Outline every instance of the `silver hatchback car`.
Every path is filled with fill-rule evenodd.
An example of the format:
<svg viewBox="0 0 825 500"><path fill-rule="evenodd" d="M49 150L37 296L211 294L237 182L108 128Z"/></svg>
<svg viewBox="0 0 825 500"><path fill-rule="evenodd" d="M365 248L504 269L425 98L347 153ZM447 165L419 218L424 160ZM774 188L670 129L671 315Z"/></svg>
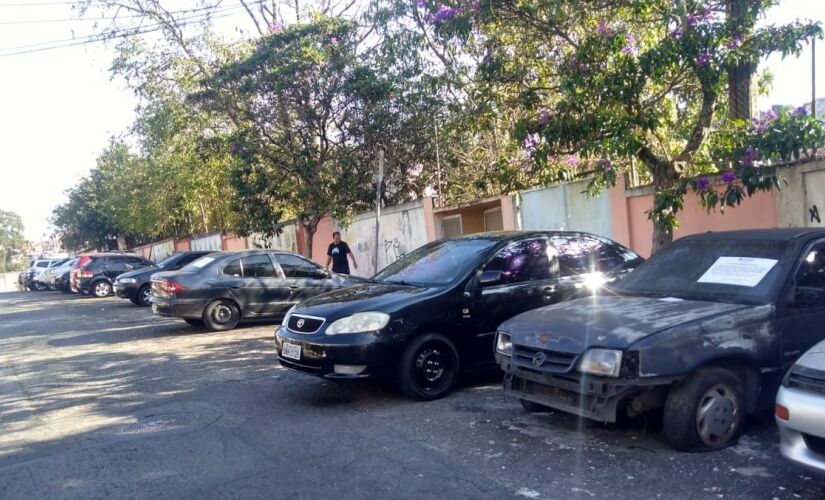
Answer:
<svg viewBox="0 0 825 500"><path fill-rule="evenodd" d="M776 420L779 426L781 439L780 452L786 458L821 474L825 474L825 341L822 341L804 354L788 372L778 393L776 404Z"/></svg>

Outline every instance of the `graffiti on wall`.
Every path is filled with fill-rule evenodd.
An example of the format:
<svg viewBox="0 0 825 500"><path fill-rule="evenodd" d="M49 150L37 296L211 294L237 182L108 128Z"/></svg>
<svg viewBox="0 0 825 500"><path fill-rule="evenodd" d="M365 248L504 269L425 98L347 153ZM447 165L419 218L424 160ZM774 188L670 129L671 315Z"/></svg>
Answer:
<svg viewBox="0 0 825 500"><path fill-rule="evenodd" d="M822 223L821 222L821 221L817 205L814 204L809 210L810 218L810 222Z"/></svg>

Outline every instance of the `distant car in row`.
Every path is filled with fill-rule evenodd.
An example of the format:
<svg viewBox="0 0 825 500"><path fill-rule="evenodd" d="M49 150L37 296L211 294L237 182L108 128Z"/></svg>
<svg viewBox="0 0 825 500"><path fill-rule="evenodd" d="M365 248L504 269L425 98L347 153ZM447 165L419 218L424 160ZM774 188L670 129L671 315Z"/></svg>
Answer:
<svg viewBox="0 0 825 500"><path fill-rule="evenodd" d="M42 291L48 289L44 281L44 273L50 268L58 265L68 259L38 259L31 263L30 267L26 270L22 272L18 279L23 286L31 290Z"/></svg>
<svg viewBox="0 0 825 500"><path fill-rule="evenodd" d="M120 274L113 283L113 290L116 295L122 298L128 299L133 303L140 306L148 306L151 293L151 276L158 272L179 270L190 263L208 254L213 253L212 251L188 251L174 254L161 261L157 264Z"/></svg>
<svg viewBox="0 0 825 500"><path fill-rule="evenodd" d="M452 390L462 372L494 368L493 339L500 323L521 312L584 295L627 274L643 261L637 254L613 241L586 233L529 231L479 234L429 243L402 257L366 282L306 300L290 310L276 334L276 347L281 366L333 380L366 379L397 382L405 395L420 400L431 400L445 396Z"/></svg>
<svg viewBox="0 0 825 500"><path fill-rule="evenodd" d="M83 294L98 297L105 297L112 294L114 281L121 274L134 270L149 267L155 265L150 261L138 255L117 253L89 253L81 256L71 272L71 287Z"/></svg>
<svg viewBox="0 0 825 500"><path fill-rule="evenodd" d="M252 250L239 252L217 252L202 257L179 270L155 273L152 277L152 294L149 299L154 313L165 316L182 318L191 325L217 331L233 329L242 319L282 318L290 307L304 300L327 291L352 285L358 279L332 273L314 263L292 252L269 250Z"/></svg>
<svg viewBox="0 0 825 500"><path fill-rule="evenodd" d="M78 257L70 258L55 266L48 268L44 273L43 278L43 282L49 290L55 290L65 292L69 292L69 279L71 270L79 260L79 256Z"/></svg>

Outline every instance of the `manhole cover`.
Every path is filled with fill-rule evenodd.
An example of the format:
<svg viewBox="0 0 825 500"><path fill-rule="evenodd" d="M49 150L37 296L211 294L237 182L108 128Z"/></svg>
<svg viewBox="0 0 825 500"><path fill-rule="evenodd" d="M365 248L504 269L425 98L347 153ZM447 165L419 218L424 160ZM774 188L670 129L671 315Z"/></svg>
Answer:
<svg viewBox="0 0 825 500"><path fill-rule="evenodd" d="M161 432L179 429L188 426L191 420L189 414L182 413L176 414L152 415L141 418L138 422L122 426L117 433L130 435Z"/></svg>

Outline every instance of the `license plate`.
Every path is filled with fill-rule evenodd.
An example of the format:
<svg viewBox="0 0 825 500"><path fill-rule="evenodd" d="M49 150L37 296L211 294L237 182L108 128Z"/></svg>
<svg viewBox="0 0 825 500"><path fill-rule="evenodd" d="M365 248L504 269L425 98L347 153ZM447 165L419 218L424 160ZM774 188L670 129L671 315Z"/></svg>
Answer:
<svg viewBox="0 0 825 500"><path fill-rule="evenodd" d="M301 360L301 346L284 342L282 346L282 356L286 358L297 360Z"/></svg>
<svg viewBox="0 0 825 500"><path fill-rule="evenodd" d="M152 312L156 314L158 313L158 304L152 304Z"/></svg>

